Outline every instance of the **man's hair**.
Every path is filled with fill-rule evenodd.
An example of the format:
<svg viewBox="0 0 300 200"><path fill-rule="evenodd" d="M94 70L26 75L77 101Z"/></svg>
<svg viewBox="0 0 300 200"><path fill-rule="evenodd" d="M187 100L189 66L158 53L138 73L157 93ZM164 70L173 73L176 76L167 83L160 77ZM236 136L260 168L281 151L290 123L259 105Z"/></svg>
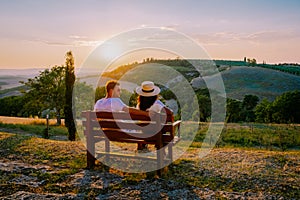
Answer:
<svg viewBox="0 0 300 200"><path fill-rule="evenodd" d="M106 94L108 94L111 88L113 90L116 85L120 85L120 83L115 80L111 80L107 82L105 86L106 90Z"/></svg>

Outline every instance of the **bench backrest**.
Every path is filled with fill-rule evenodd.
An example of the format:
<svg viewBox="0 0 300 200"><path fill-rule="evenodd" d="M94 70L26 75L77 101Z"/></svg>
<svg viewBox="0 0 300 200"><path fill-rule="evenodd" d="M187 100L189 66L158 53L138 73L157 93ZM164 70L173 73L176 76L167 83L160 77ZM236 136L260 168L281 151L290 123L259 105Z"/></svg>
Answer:
<svg viewBox="0 0 300 200"><path fill-rule="evenodd" d="M156 144L159 140L164 142L168 142L172 141L173 137L172 116L168 116L165 114L156 114L151 117L140 114L135 114L123 112L98 112L86 111L81 114L87 120L82 122L85 127L84 131L86 136L90 136L107 137L110 141L131 142L148 141L146 142Z"/></svg>

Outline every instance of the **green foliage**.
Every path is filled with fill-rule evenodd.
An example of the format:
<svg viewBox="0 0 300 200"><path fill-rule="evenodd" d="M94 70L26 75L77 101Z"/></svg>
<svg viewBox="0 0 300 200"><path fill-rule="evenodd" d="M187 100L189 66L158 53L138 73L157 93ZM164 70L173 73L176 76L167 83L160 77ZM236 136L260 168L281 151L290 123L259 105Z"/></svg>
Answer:
<svg viewBox="0 0 300 200"><path fill-rule="evenodd" d="M121 95L120 97L123 102L127 105L131 107L136 107L137 103L138 94L135 91L133 94L127 90L125 89L121 89Z"/></svg>
<svg viewBox="0 0 300 200"><path fill-rule="evenodd" d="M99 86L96 88L95 95L95 102L102 98L104 98L106 95L106 91L104 86Z"/></svg>
<svg viewBox="0 0 300 200"><path fill-rule="evenodd" d="M34 112L40 116L42 110L47 109L56 110L57 120L60 125L60 117L63 113L63 109L65 104L65 67L61 66L55 66L50 69L47 69L39 73L39 75L32 79L28 79L28 82L21 82L31 89L25 94L26 103L24 106L24 108L28 114L32 114Z"/></svg>
<svg viewBox="0 0 300 200"><path fill-rule="evenodd" d="M25 103L25 99L21 96L9 96L11 97L7 97L0 99L0 107L1 107L0 111L0 115L3 116L22 116L24 113L23 107Z"/></svg>
<svg viewBox="0 0 300 200"><path fill-rule="evenodd" d="M255 109L256 121L259 122L265 122L286 123L300 123L300 110L295 108L300 104L300 91L293 91L291 92L287 92L279 96L272 102L270 102L265 99L259 104L257 105Z"/></svg>
<svg viewBox="0 0 300 200"><path fill-rule="evenodd" d="M163 89L165 90L162 89L160 94L165 100L176 99L176 97L174 93L170 90L168 89ZM160 88L162 88L161 86Z"/></svg>
<svg viewBox="0 0 300 200"><path fill-rule="evenodd" d="M227 110L226 122L238 122L240 119L240 115L242 108L241 109L242 105L242 102L239 101L234 99L227 99L227 105L226 112Z"/></svg>
<svg viewBox="0 0 300 200"><path fill-rule="evenodd" d="M242 104L242 110L240 116L241 114L241 121L250 122L254 122L255 120L255 112L254 110L257 104L258 104L259 98L257 96L253 95L245 95Z"/></svg>
<svg viewBox="0 0 300 200"><path fill-rule="evenodd" d="M260 104L257 105L255 109L256 122L264 123L268 123L271 122L272 110L272 103L267 100L268 99L263 99Z"/></svg>
<svg viewBox="0 0 300 200"><path fill-rule="evenodd" d="M294 92L289 92L285 93L278 97L277 97L273 103L273 108L274 110L272 116L274 122L281 123L300 123L300 110L296 108L299 107L300 103L300 91L292 91Z"/></svg>
<svg viewBox="0 0 300 200"><path fill-rule="evenodd" d="M81 116L81 112L87 110L93 110L94 100L95 93L92 86L88 85L84 82L80 82L80 80L78 81L76 81L74 87L74 97L75 97L74 101L76 113L76 117L80 117Z"/></svg>
<svg viewBox="0 0 300 200"><path fill-rule="evenodd" d="M253 95L245 95L242 103L242 107L247 110L253 110L257 104L259 100L259 98L257 96Z"/></svg>
<svg viewBox="0 0 300 200"><path fill-rule="evenodd" d="M199 108L200 114L199 112L200 121L205 121L203 122L207 121L211 114L211 102L210 98L204 95L198 95L197 93L197 96Z"/></svg>
<svg viewBox="0 0 300 200"><path fill-rule="evenodd" d="M233 99L227 99L227 113L226 122L255 122L253 121L264 123L268 123L272 122L279 123L300 123L300 109L295 109L300 103L300 91L293 91L284 93L276 98L273 102L269 102L267 99L263 99L258 105L258 97L253 95L245 95L243 102Z"/></svg>

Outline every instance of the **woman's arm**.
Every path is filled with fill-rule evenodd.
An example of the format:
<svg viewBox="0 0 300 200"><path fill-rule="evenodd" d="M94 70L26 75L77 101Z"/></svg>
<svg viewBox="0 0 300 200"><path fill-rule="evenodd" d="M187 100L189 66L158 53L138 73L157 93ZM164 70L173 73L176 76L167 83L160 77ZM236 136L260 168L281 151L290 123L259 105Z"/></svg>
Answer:
<svg viewBox="0 0 300 200"><path fill-rule="evenodd" d="M140 115L149 116L149 112L136 109L137 108L129 107L125 107L124 106L123 111L128 112L134 114Z"/></svg>
<svg viewBox="0 0 300 200"><path fill-rule="evenodd" d="M161 111L162 112L167 114L167 118L170 119L168 121L174 122L174 115L172 110L165 106L164 106Z"/></svg>

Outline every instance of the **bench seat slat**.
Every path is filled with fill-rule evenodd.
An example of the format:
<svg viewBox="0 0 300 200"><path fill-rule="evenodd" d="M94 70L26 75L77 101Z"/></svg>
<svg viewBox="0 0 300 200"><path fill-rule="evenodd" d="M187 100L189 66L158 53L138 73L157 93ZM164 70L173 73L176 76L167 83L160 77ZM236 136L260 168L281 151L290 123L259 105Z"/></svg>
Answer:
<svg viewBox="0 0 300 200"><path fill-rule="evenodd" d="M96 158L100 158L104 156L109 156L113 157L126 158L139 159L143 159L148 160L155 161L158 159L155 157L149 156L145 156L133 154L128 154L113 152L102 152L98 151L100 152L96 152ZM165 161L167 161L170 159L166 158L165 157Z"/></svg>

